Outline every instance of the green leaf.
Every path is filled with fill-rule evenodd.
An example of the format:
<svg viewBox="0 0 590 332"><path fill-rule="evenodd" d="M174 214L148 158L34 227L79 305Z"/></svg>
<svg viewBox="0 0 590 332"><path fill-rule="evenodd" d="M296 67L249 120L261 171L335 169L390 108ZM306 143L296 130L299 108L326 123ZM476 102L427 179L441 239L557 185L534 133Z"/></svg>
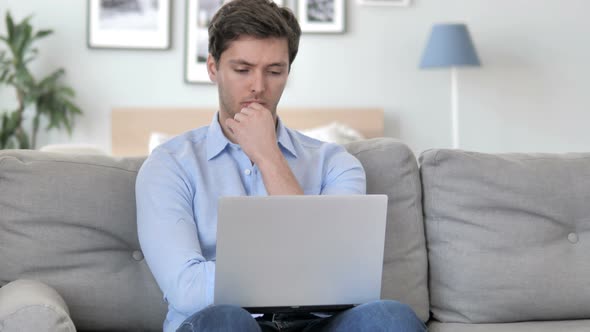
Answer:
<svg viewBox="0 0 590 332"><path fill-rule="evenodd" d="M48 130L54 128L58 128L59 126L59 115L54 108L53 112L50 113L50 116L49 123L46 129Z"/></svg>
<svg viewBox="0 0 590 332"><path fill-rule="evenodd" d="M40 113L38 113L34 116L33 123L33 131L35 134L38 130L40 123Z"/></svg>
<svg viewBox="0 0 590 332"><path fill-rule="evenodd" d="M7 144L8 136L6 136L1 130L0 133L0 149L5 149Z"/></svg>
<svg viewBox="0 0 590 332"><path fill-rule="evenodd" d="M28 49L32 43L32 26L28 25L24 26L23 34L19 44L18 45L18 53L21 64L23 62Z"/></svg>
<svg viewBox="0 0 590 332"><path fill-rule="evenodd" d="M49 35L53 33L53 30L40 30L34 35L33 40L35 40L40 39Z"/></svg>
<svg viewBox="0 0 590 332"><path fill-rule="evenodd" d="M24 95L23 104L23 105L25 108L31 105L36 103L36 101L38 98L38 96L36 92L31 92Z"/></svg>
<svg viewBox="0 0 590 332"><path fill-rule="evenodd" d="M18 110L10 113L11 114L5 113L2 114L2 124L0 132L0 148L10 148L10 146L14 146L14 144L10 143L18 128L20 124L20 115Z"/></svg>
<svg viewBox="0 0 590 332"><path fill-rule="evenodd" d="M57 88L56 92L63 96L74 97L75 95L75 91L72 89L68 87L64 86L61 86Z"/></svg>
<svg viewBox="0 0 590 332"><path fill-rule="evenodd" d="M11 112L10 116L7 129L12 131L14 132L20 125L20 123L22 120L20 113L18 110Z"/></svg>
<svg viewBox="0 0 590 332"><path fill-rule="evenodd" d="M29 71L23 66L17 68L15 73L14 82L13 82L16 88L26 92L30 93L34 91L36 87L34 79Z"/></svg>
<svg viewBox="0 0 590 332"><path fill-rule="evenodd" d="M29 142L29 133L22 128L31 128L22 124L28 123L22 119L23 111L34 104L35 110L34 115L28 121L32 122L33 138L46 119L48 130L54 128L61 129L65 128L71 135L76 115L83 113L73 101L76 92L70 87L61 83L59 79L65 75L65 71L61 67L40 80L36 79L26 66L38 56L39 52L35 45L35 41L54 33L48 29L36 31L30 23L32 15L21 21L15 23L9 13L7 13L7 24L9 32L7 36L0 36L1 40L7 45L8 51L0 51L0 84L8 84L15 88L18 101L18 109L10 114L3 114L0 118L2 122L2 129L0 133L0 149L9 146L31 147L36 142Z"/></svg>
<svg viewBox="0 0 590 332"><path fill-rule="evenodd" d="M6 82L6 78L7 78L9 73L8 69L7 69L0 71L0 83Z"/></svg>
<svg viewBox="0 0 590 332"><path fill-rule="evenodd" d="M68 107L70 113L73 115L79 114L83 114L83 112L74 104L69 101L66 100L65 102Z"/></svg>
<svg viewBox="0 0 590 332"><path fill-rule="evenodd" d="M27 24L26 20L25 20L13 26L12 33L9 34L9 42L10 48L14 56L13 62L17 65L22 62L22 50L23 46L26 41L26 30Z"/></svg>
<svg viewBox="0 0 590 332"><path fill-rule="evenodd" d="M69 135L73 134L72 133L72 125L71 125L69 117L68 118L67 114L64 114L62 118L62 120L64 124Z"/></svg>
<svg viewBox="0 0 590 332"><path fill-rule="evenodd" d="M8 132L8 126L9 118L7 114L5 113L3 114L2 115L2 133L5 134Z"/></svg>
<svg viewBox="0 0 590 332"><path fill-rule="evenodd" d="M8 75L10 71L9 62L10 61L5 60L6 54L3 50L1 53L0 51L0 83L5 82L7 81Z"/></svg>
<svg viewBox="0 0 590 332"><path fill-rule="evenodd" d="M28 136L25 131L21 130L15 133L15 136L19 144L19 148L22 149L29 149L30 147L29 140Z"/></svg>
<svg viewBox="0 0 590 332"><path fill-rule="evenodd" d="M59 78L65 73L65 69L61 68L52 73L42 80L38 85L44 87L42 86L54 85Z"/></svg>
<svg viewBox="0 0 590 332"><path fill-rule="evenodd" d="M24 36L25 32L24 32L22 27L20 25L15 27L14 33L12 37L11 36L10 47L14 57L13 60L17 67L20 63L22 59L22 54L20 53L21 45L23 44Z"/></svg>
<svg viewBox="0 0 590 332"><path fill-rule="evenodd" d="M7 12L6 17L5 19L7 28L8 36L8 40L9 44L12 40L13 35L14 37L14 23L12 18L10 12Z"/></svg>
<svg viewBox="0 0 590 332"><path fill-rule="evenodd" d="M38 49L34 48L35 49L30 50L30 52L28 52L28 57L23 60L23 65L25 65L29 63L35 59L37 59L36 58L38 54Z"/></svg>

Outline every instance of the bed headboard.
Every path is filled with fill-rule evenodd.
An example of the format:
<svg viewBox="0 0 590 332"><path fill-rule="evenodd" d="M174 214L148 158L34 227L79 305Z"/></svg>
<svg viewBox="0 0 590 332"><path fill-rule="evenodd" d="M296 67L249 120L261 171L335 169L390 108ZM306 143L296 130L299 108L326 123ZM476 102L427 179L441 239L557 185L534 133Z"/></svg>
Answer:
<svg viewBox="0 0 590 332"><path fill-rule="evenodd" d="M202 126L209 125L216 111L212 108L114 108L111 114L111 147L113 156L144 156L148 154L148 148L149 138L152 132L157 132L174 135ZM349 108L345 109L327 108L280 108L278 113L284 123L289 127L295 129L309 129L329 124L336 121L356 129L366 138L383 137L383 110L376 108Z"/></svg>

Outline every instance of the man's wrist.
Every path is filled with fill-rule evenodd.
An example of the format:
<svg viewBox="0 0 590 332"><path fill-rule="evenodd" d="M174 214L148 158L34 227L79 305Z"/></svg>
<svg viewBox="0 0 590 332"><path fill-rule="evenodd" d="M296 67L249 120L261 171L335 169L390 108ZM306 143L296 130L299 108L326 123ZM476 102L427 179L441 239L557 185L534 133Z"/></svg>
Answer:
<svg viewBox="0 0 590 332"><path fill-rule="evenodd" d="M266 154L262 155L253 161L258 167L261 172L264 172L264 170L272 167L276 167L280 164L285 163L286 161L280 150L277 145L277 148L271 153Z"/></svg>

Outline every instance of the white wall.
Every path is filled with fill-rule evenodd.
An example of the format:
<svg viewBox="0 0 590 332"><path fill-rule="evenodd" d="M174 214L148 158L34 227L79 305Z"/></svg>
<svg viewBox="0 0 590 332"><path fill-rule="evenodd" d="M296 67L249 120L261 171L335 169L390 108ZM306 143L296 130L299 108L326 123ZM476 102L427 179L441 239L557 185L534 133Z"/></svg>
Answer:
<svg viewBox="0 0 590 332"><path fill-rule="evenodd" d="M588 91L590 75L590 45L588 41L590 0L521 0L501 1L479 0L417 0L408 8L359 6L354 0L348 0L347 31L344 35L304 35L282 103L283 106L382 107L386 113L385 135L401 138L417 153L429 148L450 146L450 73L446 70L418 70L418 63L432 24L438 22L464 22L468 24L484 67L459 70L459 101L461 148L486 152L527 151L563 152L570 151L590 151L590 95ZM173 0L172 49L165 51L109 50L88 48L86 37L87 0L2 0L0 4L2 19L0 33L5 34L4 17L7 8L18 19L35 12L33 23L36 28L52 28L56 33L39 44L41 57L35 64L35 73L42 74L61 66L67 69L67 82L77 90L76 101L86 114L78 119L73 138L63 134L40 135L40 144L74 142L98 144L106 150L110 149L110 110L114 107L176 106L181 107L216 106L216 88L211 85L188 85L183 80L185 1ZM0 111L14 104L13 92L2 86L0 90Z"/></svg>

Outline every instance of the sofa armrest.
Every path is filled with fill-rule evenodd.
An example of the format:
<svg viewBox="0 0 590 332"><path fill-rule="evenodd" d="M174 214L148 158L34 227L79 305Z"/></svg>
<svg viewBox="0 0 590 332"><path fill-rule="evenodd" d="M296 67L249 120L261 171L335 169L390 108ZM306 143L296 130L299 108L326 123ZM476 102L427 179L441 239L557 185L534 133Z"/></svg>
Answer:
<svg viewBox="0 0 590 332"><path fill-rule="evenodd" d="M4 332L23 331L56 332L76 332L75 327L69 315L69 310L63 298L51 287L38 281L28 280L16 280L0 288L0 331Z"/></svg>

